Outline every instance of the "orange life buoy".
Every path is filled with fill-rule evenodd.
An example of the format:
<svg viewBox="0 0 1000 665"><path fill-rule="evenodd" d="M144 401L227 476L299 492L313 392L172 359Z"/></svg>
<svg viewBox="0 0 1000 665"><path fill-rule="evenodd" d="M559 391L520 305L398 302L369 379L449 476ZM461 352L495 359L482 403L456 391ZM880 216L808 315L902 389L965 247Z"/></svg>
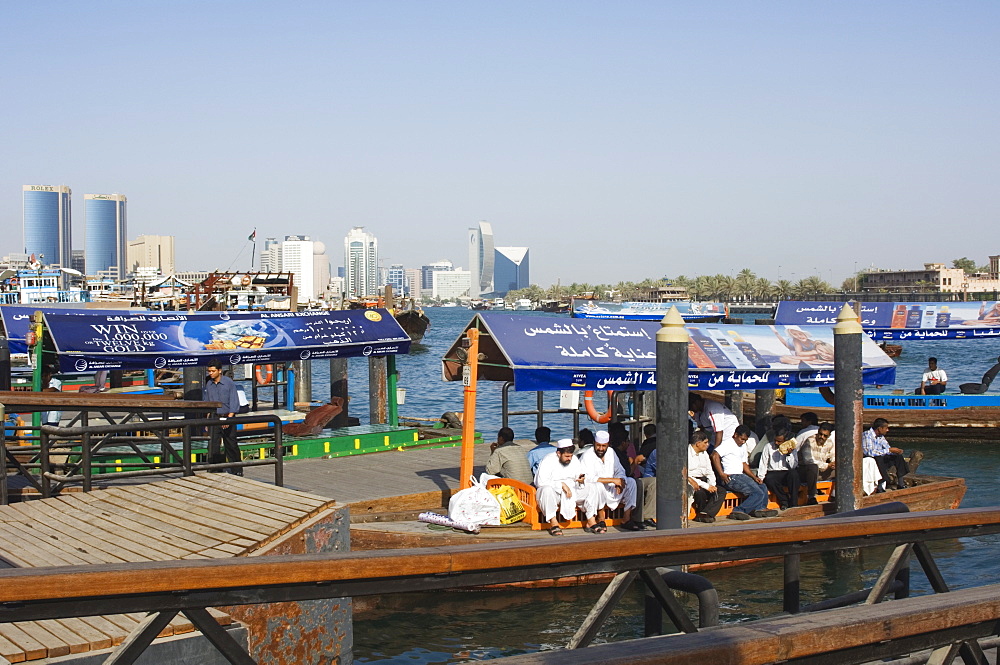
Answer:
<svg viewBox="0 0 1000 665"><path fill-rule="evenodd" d="M267 365L258 365L255 369L255 374L258 385L266 385L272 383L273 373L273 366L269 364Z"/></svg>
<svg viewBox="0 0 1000 665"><path fill-rule="evenodd" d="M602 414L598 414L593 404L593 399L594 391L586 391L584 394L584 405L588 416L595 422L602 424L607 423L612 419L613 405L613 391L607 391L608 399L608 409L606 413Z"/></svg>
<svg viewBox="0 0 1000 665"><path fill-rule="evenodd" d="M244 275L241 280L241 284L245 287L250 285L252 281L251 277L248 275Z"/></svg>
<svg viewBox="0 0 1000 665"><path fill-rule="evenodd" d="M19 284L19 280L17 277L13 277L9 279L9 284L12 286L18 286Z"/></svg>

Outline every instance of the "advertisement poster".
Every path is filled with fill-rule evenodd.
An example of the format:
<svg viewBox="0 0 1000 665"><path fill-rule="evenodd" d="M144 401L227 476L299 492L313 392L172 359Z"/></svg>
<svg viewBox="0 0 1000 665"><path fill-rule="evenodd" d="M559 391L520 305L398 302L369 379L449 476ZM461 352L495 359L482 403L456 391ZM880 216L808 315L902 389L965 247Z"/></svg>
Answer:
<svg viewBox="0 0 1000 665"><path fill-rule="evenodd" d="M407 353L411 340L392 316L383 309L304 312L263 312L149 313L83 314L45 313L46 325L55 344L63 371L89 371L113 369L174 368L205 365L212 358L227 364L280 362L297 360Z"/></svg>
<svg viewBox="0 0 1000 665"><path fill-rule="evenodd" d="M938 339L951 339L1000 337L1000 301L976 301L972 302L892 302L860 303L861 324L870 337L877 340ZM774 320L780 324L803 325L834 325L844 303L832 302L782 301L778 305Z"/></svg>
<svg viewBox="0 0 1000 665"><path fill-rule="evenodd" d="M478 315L484 326L500 346L514 370L515 390L551 390L574 389L609 390L655 390L656 345L655 336L660 327L658 323L633 321L589 321L554 317L522 316L488 312ZM689 341L688 384L693 389L739 389L828 386L833 384L833 333L831 327L763 326L715 324L688 324ZM874 342L866 338L862 348L864 381L869 384L890 384L894 381L895 365Z"/></svg>

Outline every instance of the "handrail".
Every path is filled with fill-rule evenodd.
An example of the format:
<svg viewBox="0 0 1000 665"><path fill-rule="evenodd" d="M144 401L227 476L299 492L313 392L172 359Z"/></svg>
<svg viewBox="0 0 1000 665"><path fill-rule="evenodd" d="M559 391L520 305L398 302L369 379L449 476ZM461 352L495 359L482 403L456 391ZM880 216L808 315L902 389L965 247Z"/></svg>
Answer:
<svg viewBox="0 0 1000 665"><path fill-rule="evenodd" d="M444 547L192 561L170 561L0 570L0 622L116 612L130 612L380 594L450 588L552 578L570 574L619 572L698 562L734 560L839 549L918 542L1000 532L1000 507L993 507L797 522L752 524L612 535L600 539L550 543L507 542Z"/></svg>

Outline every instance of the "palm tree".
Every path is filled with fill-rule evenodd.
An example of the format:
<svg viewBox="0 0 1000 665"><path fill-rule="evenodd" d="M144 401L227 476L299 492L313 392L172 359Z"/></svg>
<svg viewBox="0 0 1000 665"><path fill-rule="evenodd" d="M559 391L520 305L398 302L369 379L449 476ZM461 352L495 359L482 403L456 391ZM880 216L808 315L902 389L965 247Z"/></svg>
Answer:
<svg viewBox="0 0 1000 665"><path fill-rule="evenodd" d="M774 297L780 300L785 300L791 298L795 291L795 286L791 281L782 279L777 281L774 285L773 291Z"/></svg>
<svg viewBox="0 0 1000 665"><path fill-rule="evenodd" d="M745 268L738 273L735 279L736 291L736 295L741 299L748 300L752 297L757 278L755 274L752 270Z"/></svg>

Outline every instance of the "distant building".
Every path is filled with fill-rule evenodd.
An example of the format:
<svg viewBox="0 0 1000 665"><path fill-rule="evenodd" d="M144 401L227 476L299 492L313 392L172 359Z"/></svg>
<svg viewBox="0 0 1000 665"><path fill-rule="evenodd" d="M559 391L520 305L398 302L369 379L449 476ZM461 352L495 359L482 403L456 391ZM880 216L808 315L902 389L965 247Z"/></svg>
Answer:
<svg viewBox="0 0 1000 665"><path fill-rule="evenodd" d="M86 267L85 254L84 250L74 249L71 253L71 268L78 271L82 274L86 274Z"/></svg>
<svg viewBox="0 0 1000 665"><path fill-rule="evenodd" d="M345 238L345 290L348 298L355 298L379 294L379 272L377 239L374 235L365 231L363 227L353 227Z"/></svg>
<svg viewBox="0 0 1000 665"><path fill-rule="evenodd" d="M944 263L924 263L924 270L866 270L861 275L859 286L860 292L884 292L905 293L928 292L958 292L973 293L1000 290L1000 255L990 257L990 273L969 275L959 268L948 268Z"/></svg>
<svg viewBox="0 0 1000 665"><path fill-rule="evenodd" d="M432 298L439 300L448 300L468 296L472 285L472 272L465 270L436 271L432 272Z"/></svg>
<svg viewBox="0 0 1000 665"><path fill-rule="evenodd" d="M391 264L387 271L387 275L386 284L392 285L394 294L398 296L407 296L409 290L407 286L406 272L402 264Z"/></svg>
<svg viewBox="0 0 1000 665"><path fill-rule="evenodd" d="M114 279L123 279L127 272L127 217L126 213L127 199L123 194L84 194L86 233L85 231L85 261L88 274L106 273Z"/></svg>
<svg viewBox="0 0 1000 665"><path fill-rule="evenodd" d="M325 247L320 243L315 243L306 235L290 235L285 237L281 244L281 266L274 272L281 272L292 273L294 277L293 285L297 288L297 301L301 304L307 303L317 296L314 269L314 253L315 245L320 244L321 252L325 252ZM326 280L322 284L325 290Z"/></svg>
<svg viewBox="0 0 1000 665"><path fill-rule="evenodd" d="M126 271L136 273L153 268L157 269L160 274L166 276L174 274L175 270L175 236L147 235L140 235L135 239L128 242L126 253Z"/></svg>
<svg viewBox="0 0 1000 665"><path fill-rule="evenodd" d="M424 296L423 290L421 287L421 269L405 269L408 294L410 297L419 298Z"/></svg>
<svg viewBox="0 0 1000 665"><path fill-rule="evenodd" d="M24 252L29 255L34 254L44 265L68 267L72 265L72 238L71 189L66 186L38 185L24 185L22 189L23 205L23 224Z"/></svg>
<svg viewBox="0 0 1000 665"><path fill-rule="evenodd" d="M529 270L529 249L525 247L497 247L495 251L494 270L494 291L499 295L505 295L510 291L526 288L530 285Z"/></svg>
<svg viewBox="0 0 1000 665"><path fill-rule="evenodd" d="M494 291L494 242L491 224L482 220L477 226L468 230L469 263L473 281L470 296L475 297Z"/></svg>
<svg viewBox="0 0 1000 665"><path fill-rule="evenodd" d="M433 290L433 273L440 271L450 271L454 270L454 266L451 261L441 260L421 267L421 278L420 285L421 289L429 292Z"/></svg>
<svg viewBox="0 0 1000 665"><path fill-rule="evenodd" d="M266 272L280 272L281 260L281 242L273 237L269 237L264 240L263 248L260 254L259 266L261 271Z"/></svg>

